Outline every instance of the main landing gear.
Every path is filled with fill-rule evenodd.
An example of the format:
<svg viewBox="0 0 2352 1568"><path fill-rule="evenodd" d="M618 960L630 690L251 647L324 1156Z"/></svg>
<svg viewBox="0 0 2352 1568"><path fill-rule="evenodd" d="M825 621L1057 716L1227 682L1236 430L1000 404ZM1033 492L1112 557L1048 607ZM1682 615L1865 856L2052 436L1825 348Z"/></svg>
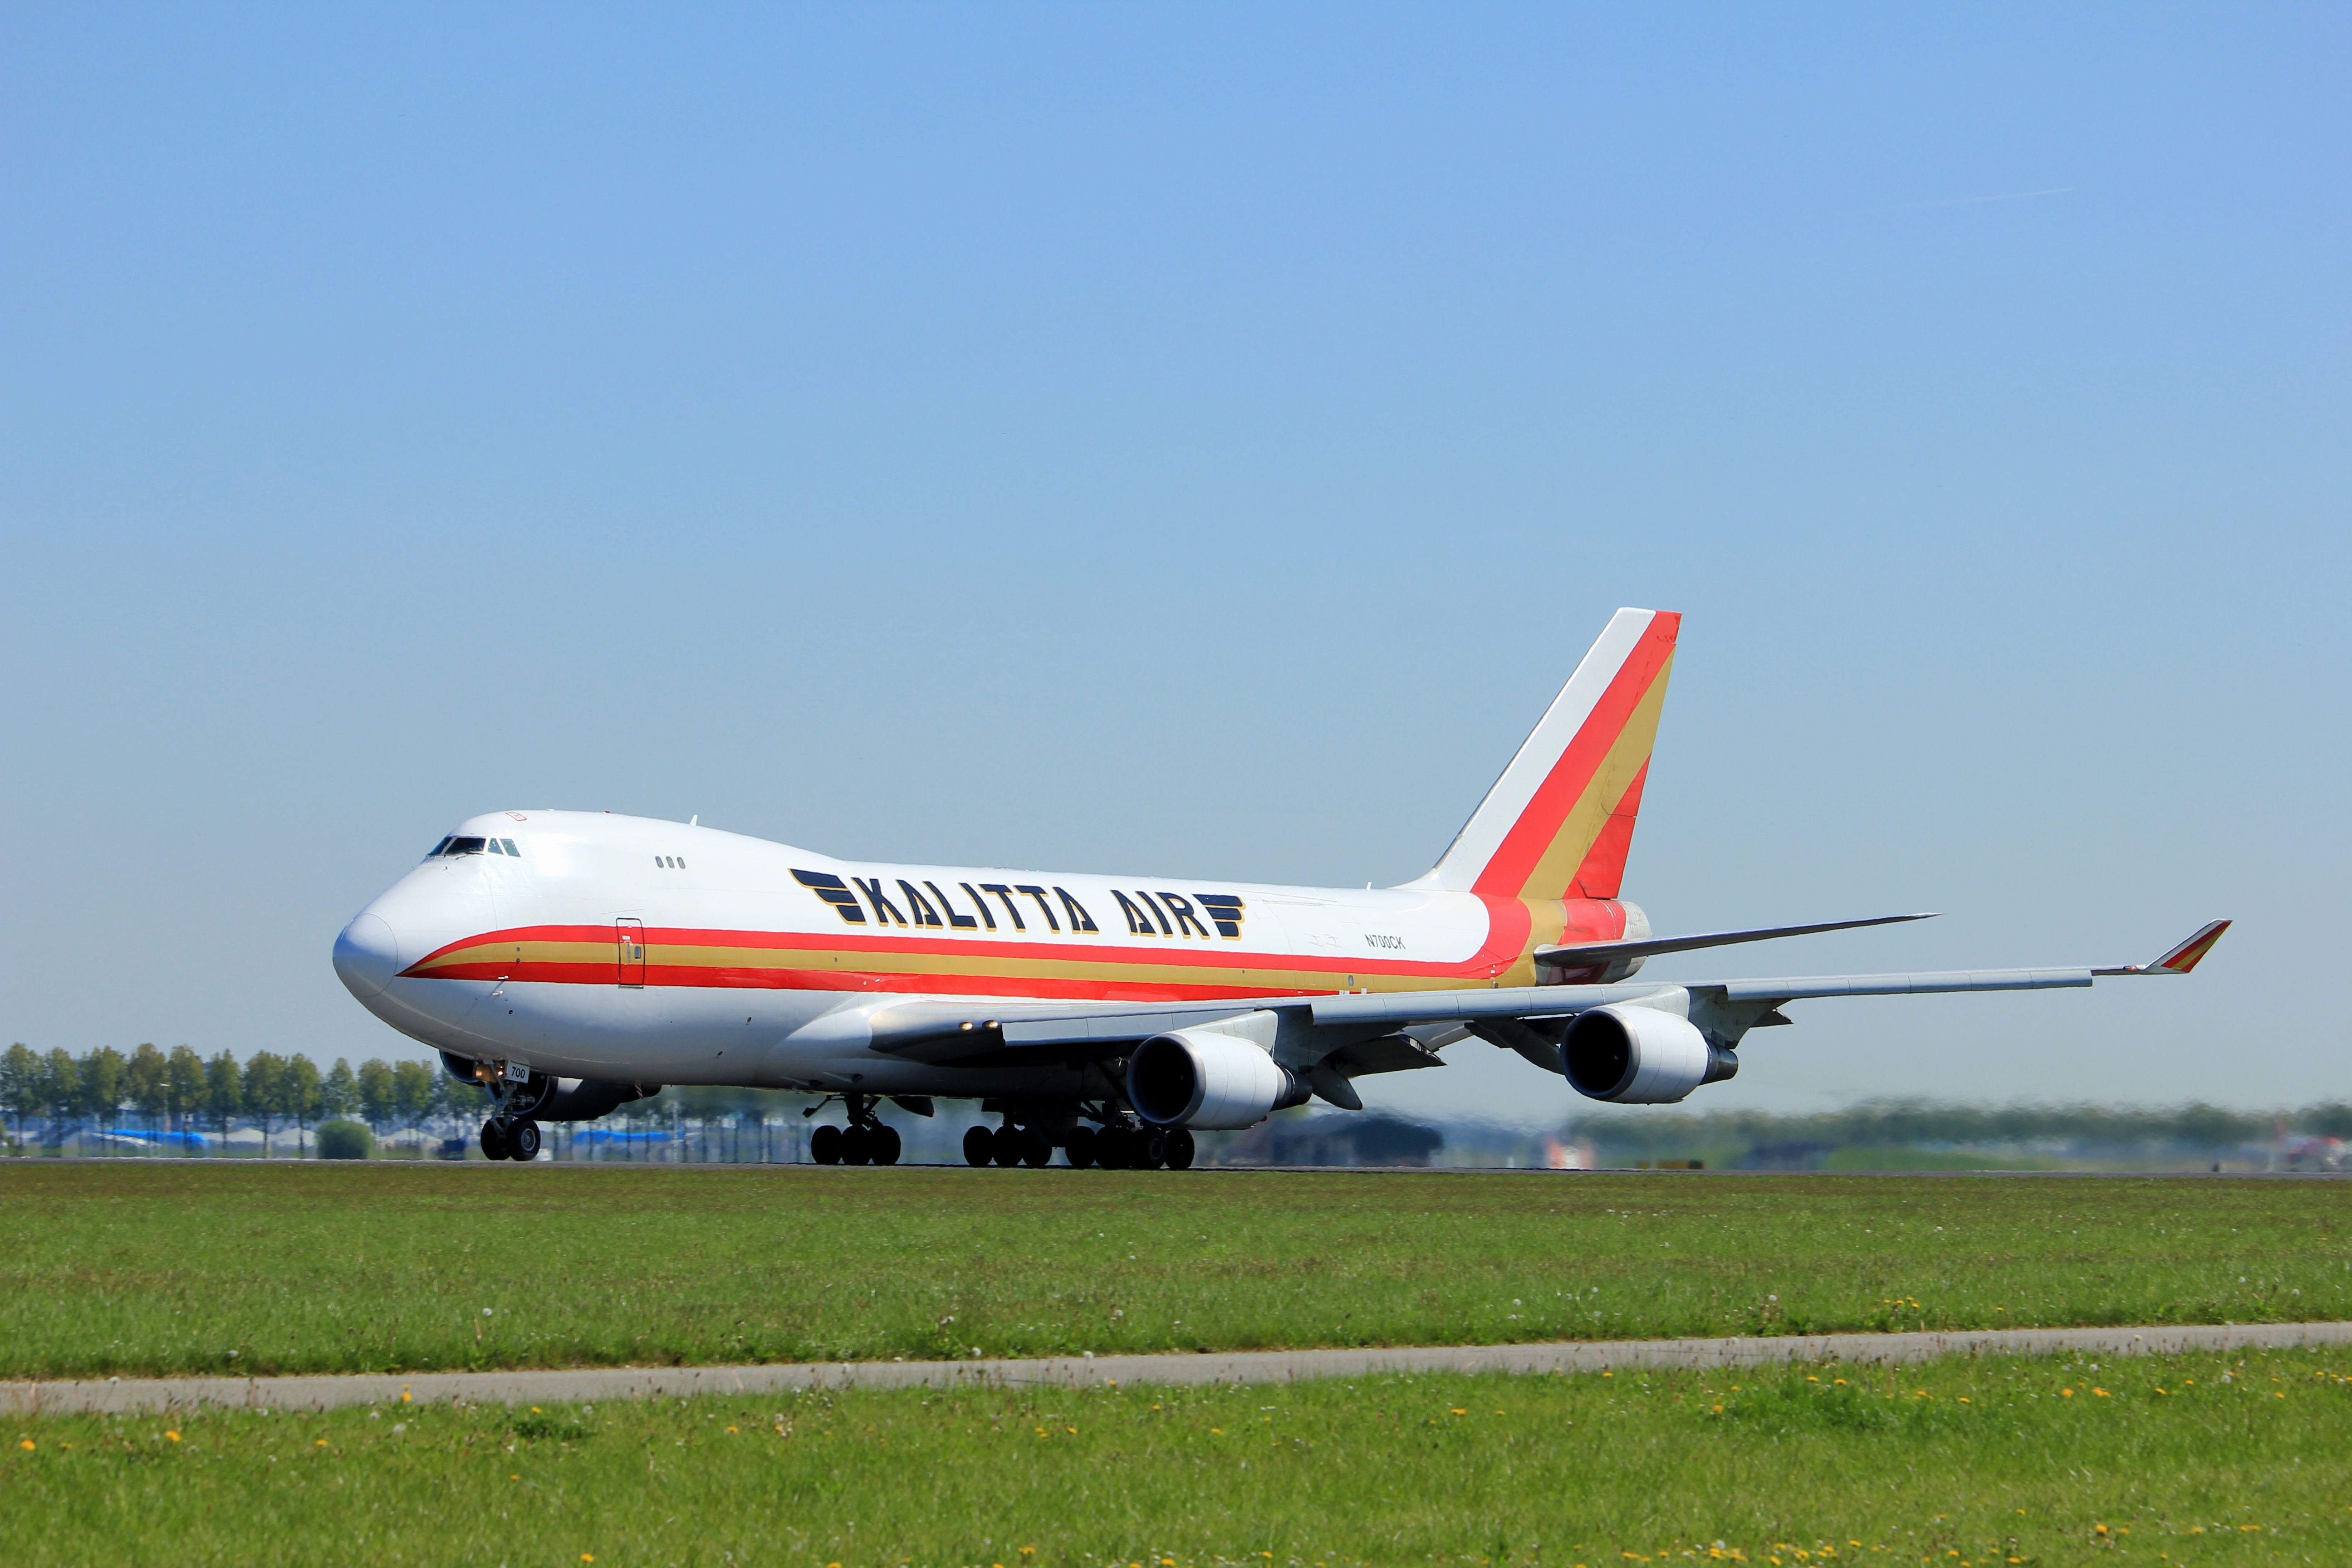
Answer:
<svg viewBox="0 0 2352 1568"><path fill-rule="evenodd" d="M1160 1128L1118 1119L1106 1121L1099 1130L1081 1124L1071 1127L1060 1140L1069 1165L1074 1168L1133 1169L1189 1169L1196 1154L1193 1134L1186 1128ZM1019 1127L1009 1119L997 1130L981 1124L966 1131L963 1147L968 1164L1044 1167L1051 1162L1054 1142L1037 1127Z"/></svg>
<svg viewBox="0 0 2352 1568"><path fill-rule="evenodd" d="M843 1097L851 1119L846 1129L826 1124L816 1127L810 1137L811 1158L818 1164L888 1165L897 1163L901 1154L901 1139L896 1130L880 1121L875 1112L876 1096L851 1093Z"/></svg>

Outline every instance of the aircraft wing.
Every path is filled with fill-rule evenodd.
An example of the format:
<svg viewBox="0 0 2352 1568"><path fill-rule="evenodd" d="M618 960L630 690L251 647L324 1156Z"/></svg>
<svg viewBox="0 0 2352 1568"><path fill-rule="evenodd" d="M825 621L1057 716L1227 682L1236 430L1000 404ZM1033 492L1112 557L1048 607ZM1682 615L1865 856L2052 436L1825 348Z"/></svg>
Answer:
<svg viewBox="0 0 2352 1568"><path fill-rule="evenodd" d="M1491 1038L1490 1026L1569 1018L1591 1008L1687 994L1693 1011L1705 1010L1735 1038L1751 1026L1789 1022L1776 1011L1783 1003L1811 998L2089 987L2100 977L2189 973L2231 924L2217 920L2149 963L1662 983L1624 983L1279 996L1157 1004L1145 1007L925 1000L885 1007L869 1016L873 1044L881 1049L933 1064L985 1067L1044 1060L1104 1058L1154 1035L1264 1010L1284 1015L1340 1049L1362 1047L1429 1026L1457 1026ZM1419 1054L1392 1050L1396 1067L1433 1065L1416 1040ZM1366 1071L1391 1070L1381 1052L1360 1053Z"/></svg>

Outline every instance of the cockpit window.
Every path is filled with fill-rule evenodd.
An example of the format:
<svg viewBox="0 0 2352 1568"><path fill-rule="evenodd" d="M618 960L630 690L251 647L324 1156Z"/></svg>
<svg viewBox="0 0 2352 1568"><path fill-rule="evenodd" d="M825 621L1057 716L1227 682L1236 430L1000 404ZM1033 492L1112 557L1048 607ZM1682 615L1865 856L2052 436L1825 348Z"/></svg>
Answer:
<svg viewBox="0 0 2352 1568"><path fill-rule="evenodd" d="M506 838L498 841L503 844L505 852L509 857L520 858L520 852L514 840L510 838Z"/></svg>
<svg viewBox="0 0 2352 1568"><path fill-rule="evenodd" d="M446 843L440 853L446 856L452 857L485 852L486 839L478 837L454 837Z"/></svg>
<svg viewBox="0 0 2352 1568"><path fill-rule="evenodd" d="M444 854L453 841L453 837L444 837L428 854L427 858L436 858Z"/></svg>

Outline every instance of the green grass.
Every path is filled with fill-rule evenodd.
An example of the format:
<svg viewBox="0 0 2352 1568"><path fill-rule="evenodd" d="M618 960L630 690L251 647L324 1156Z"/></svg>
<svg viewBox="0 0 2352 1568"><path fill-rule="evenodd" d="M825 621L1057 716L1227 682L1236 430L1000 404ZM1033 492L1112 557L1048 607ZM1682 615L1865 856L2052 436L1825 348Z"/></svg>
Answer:
<svg viewBox="0 0 2352 1568"><path fill-rule="evenodd" d="M1461 1342L1861 1330L2352 1318L2352 1186L2332 1183L2143 1179L1402 1173L1148 1173L786 1167L647 1167L30 1162L0 1165L0 1375L10 1378L813 1360Z"/></svg>
<svg viewBox="0 0 2352 1568"><path fill-rule="evenodd" d="M868 1393L512 1409L389 1406L311 1416L237 1413L0 1421L0 1487L11 1563L638 1564L997 1565L1245 1563L1318 1568L1393 1563L1606 1564L1722 1556L1754 1563L2339 1563L2352 1559L2343 1439L2352 1422L2352 1355L2333 1352L2121 1361L1950 1361L1894 1373L1835 1367L1758 1373L1385 1379L1240 1389Z"/></svg>

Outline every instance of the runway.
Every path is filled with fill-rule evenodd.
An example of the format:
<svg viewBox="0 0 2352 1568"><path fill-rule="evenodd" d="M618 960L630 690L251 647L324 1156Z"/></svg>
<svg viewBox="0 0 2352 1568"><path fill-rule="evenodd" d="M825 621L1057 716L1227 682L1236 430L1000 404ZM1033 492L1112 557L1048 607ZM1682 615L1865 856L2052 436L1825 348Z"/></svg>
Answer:
<svg viewBox="0 0 2352 1568"><path fill-rule="evenodd" d="M1573 1374L1642 1369L1727 1368L1795 1363L1911 1363L1949 1356L2129 1355L2352 1345L2352 1321L2306 1323L2043 1329L1318 1350L918 1362L797 1363L327 1375L111 1379L0 1384L0 1414L156 1413L206 1407L302 1410L404 1403L543 1404L871 1388L1247 1384L1423 1373Z"/></svg>

